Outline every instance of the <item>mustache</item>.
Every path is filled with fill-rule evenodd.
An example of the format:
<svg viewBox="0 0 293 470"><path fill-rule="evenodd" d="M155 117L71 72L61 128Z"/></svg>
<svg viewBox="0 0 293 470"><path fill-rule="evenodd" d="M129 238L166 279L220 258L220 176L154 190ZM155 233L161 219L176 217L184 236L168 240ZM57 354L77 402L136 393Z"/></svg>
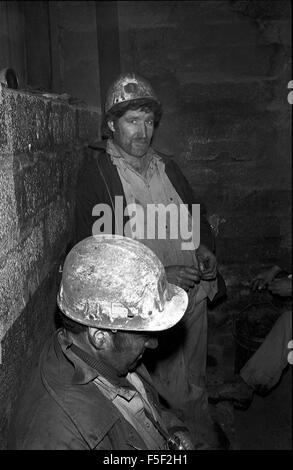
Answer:
<svg viewBox="0 0 293 470"><path fill-rule="evenodd" d="M136 138L132 140L134 141L132 142L147 143L148 143L150 139L146 138Z"/></svg>

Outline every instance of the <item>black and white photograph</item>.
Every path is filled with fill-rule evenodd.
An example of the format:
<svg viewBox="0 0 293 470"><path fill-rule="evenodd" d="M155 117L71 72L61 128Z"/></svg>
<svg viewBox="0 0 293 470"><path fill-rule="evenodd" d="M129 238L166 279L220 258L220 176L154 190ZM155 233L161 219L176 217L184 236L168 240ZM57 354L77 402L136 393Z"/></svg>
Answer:
<svg viewBox="0 0 293 470"><path fill-rule="evenodd" d="M204 456L252 455L252 451L292 451L292 129L293 80L292 67L292 4L291 0L71 1L34 1L0 1L0 462L16 455L41 462L43 454L14 454L19 450L93 450L102 452L60 454L74 463L131 467L145 465L193 466Z"/></svg>

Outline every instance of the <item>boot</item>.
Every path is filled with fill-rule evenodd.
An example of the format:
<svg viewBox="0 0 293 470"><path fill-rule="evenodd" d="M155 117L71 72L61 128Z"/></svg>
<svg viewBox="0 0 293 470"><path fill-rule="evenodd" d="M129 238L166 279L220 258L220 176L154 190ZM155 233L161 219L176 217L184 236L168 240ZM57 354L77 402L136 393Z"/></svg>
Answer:
<svg viewBox="0 0 293 470"><path fill-rule="evenodd" d="M208 390L208 401L213 404L217 403L221 401L229 401L233 402L236 408L245 409L249 406L252 400L253 396L253 390L240 376L236 376L233 380L229 381L217 386L210 387Z"/></svg>

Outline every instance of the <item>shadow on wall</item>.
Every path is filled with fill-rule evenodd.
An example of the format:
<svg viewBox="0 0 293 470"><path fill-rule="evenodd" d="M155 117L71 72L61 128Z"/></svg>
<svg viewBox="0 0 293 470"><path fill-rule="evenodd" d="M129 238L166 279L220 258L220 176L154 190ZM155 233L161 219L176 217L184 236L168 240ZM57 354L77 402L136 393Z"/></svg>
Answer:
<svg viewBox="0 0 293 470"><path fill-rule="evenodd" d="M56 311L56 299L59 283L58 268L59 270L59 263L57 263L35 292L30 298L26 306L17 319L8 331L1 343L2 361L0 368L0 449L5 449L9 423L14 404L21 390L21 387L25 385L31 371L37 364L40 352L43 346L44 342L55 328L54 311Z"/></svg>
<svg viewBox="0 0 293 470"><path fill-rule="evenodd" d="M100 125L100 111L66 103L56 97L45 97L39 93L32 93L4 88L0 86L0 247L0 338L2 362L0 366L0 447L5 449L8 425L12 408L23 383L38 357L41 347L51 331L55 328L54 316L59 278L58 271L62 255L71 237L71 229L75 200L74 196L77 173L85 155L88 143L95 136Z"/></svg>

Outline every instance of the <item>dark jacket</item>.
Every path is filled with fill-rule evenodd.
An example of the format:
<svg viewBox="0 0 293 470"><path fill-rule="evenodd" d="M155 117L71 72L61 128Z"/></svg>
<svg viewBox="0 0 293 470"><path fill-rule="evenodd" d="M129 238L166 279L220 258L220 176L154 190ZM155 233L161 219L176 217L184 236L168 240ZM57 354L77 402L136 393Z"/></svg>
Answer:
<svg viewBox="0 0 293 470"><path fill-rule="evenodd" d="M106 142L102 142L90 147L89 153L80 171L77 188L76 206L74 226L74 239L72 243L68 248L85 238L92 235L92 228L95 221L98 217L92 216L93 207L97 204L102 203L106 204L112 208L112 214L115 215L114 208L115 196L122 196L123 200L123 214L126 206L126 201L121 181L116 167L111 161L110 156L106 153L105 148ZM213 233L209 223L206 217L206 210L203 202L200 197L196 197L188 182L176 163L173 158L156 151L165 164L165 170L168 177L183 202L188 205L190 213L192 213L192 204L200 204L201 210L200 233L200 242L210 249L213 252L215 252L215 241ZM224 296L226 292L225 282L220 273L218 273L218 292L214 301ZM112 233L115 233L115 219L113 215L112 222ZM123 216L123 227L130 217Z"/></svg>
<svg viewBox="0 0 293 470"><path fill-rule="evenodd" d="M57 338L58 329L44 347L37 370L34 371L33 375L19 401L10 427L8 448L12 450L103 450L123 450L146 449L145 445L136 431L124 418L113 404L103 395L92 381L85 381L75 380L76 373L74 364L66 357ZM158 395L144 366L141 366L136 370L144 384L149 400L153 403L163 418L168 428L182 424L159 404ZM99 374L93 368L91 372L93 378Z"/></svg>
<svg viewBox="0 0 293 470"><path fill-rule="evenodd" d="M102 147L106 144L102 142L99 147L90 147L91 151L80 172L77 189L75 228L75 243L87 237L92 235L92 229L94 222L98 217L92 216L92 211L94 206L99 203L103 203L109 205L114 213L114 208L115 196L123 196L123 213L126 206L126 201L121 181L116 166L112 163L110 157ZM213 252L215 247L213 234L210 226L206 218L206 213L204 205L201 201L196 198L189 184L177 165L172 158L157 152L165 164L165 171L172 184L184 203L189 205L188 206L191 213L192 204L201 204L201 243L205 245ZM124 217L124 226L130 217ZM113 227L115 226L113 216Z"/></svg>

